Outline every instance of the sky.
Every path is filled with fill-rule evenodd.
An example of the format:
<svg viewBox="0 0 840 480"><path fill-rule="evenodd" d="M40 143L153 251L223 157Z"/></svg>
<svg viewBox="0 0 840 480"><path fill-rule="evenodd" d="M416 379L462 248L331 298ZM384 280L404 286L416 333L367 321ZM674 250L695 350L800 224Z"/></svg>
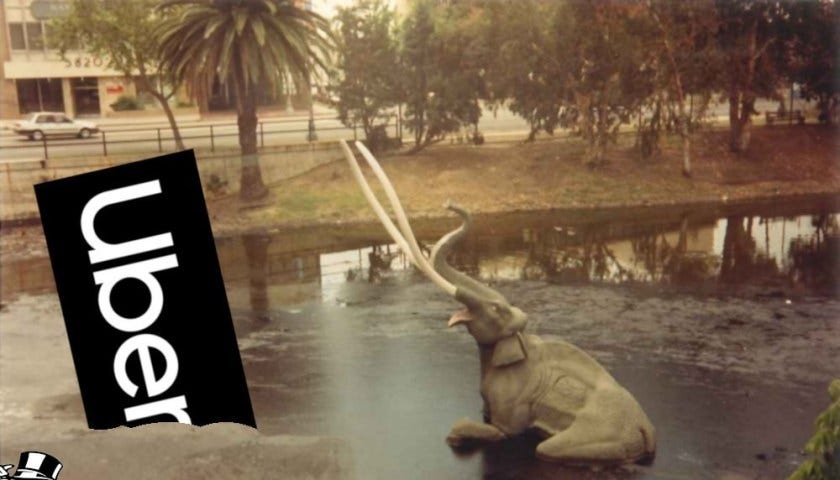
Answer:
<svg viewBox="0 0 840 480"><path fill-rule="evenodd" d="M357 0L308 0L314 10L321 15L330 20L334 15L339 7L346 7L356 3ZM400 8L405 9L407 2L406 0L385 0L388 5L393 9L401 10Z"/></svg>
<svg viewBox="0 0 840 480"><path fill-rule="evenodd" d="M320 14L326 18L329 19L333 17L338 7L345 7L353 4L355 0L310 0L313 10Z"/></svg>

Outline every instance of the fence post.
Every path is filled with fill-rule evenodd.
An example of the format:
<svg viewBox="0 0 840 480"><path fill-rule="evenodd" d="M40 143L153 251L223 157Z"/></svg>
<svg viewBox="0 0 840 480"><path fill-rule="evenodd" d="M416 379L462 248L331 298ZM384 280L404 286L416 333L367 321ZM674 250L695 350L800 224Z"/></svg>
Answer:
<svg viewBox="0 0 840 480"><path fill-rule="evenodd" d="M264 124L261 120L261 122L259 122L260 132L260 147L263 148L264 148Z"/></svg>
<svg viewBox="0 0 840 480"><path fill-rule="evenodd" d="M357 141L357 132L356 128L357 128L356 122L354 119L353 126L354 141Z"/></svg>
<svg viewBox="0 0 840 480"><path fill-rule="evenodd" d="M106 135L104 131L101 132L101 133L103 152L103 156L107 157L108 155L107 148Z"/></svg>
<svg viewBox="0 0 840 480"><path fill-rule="evenodd" d="M162 153L162 146L161 129L159 128L157 128L157 136L159 151L160 152Z"/></svg>
<svg viewBox="0 0 840 480"><path fill-rule="evenodd" d="M214 130L214 128L212 124L209 126L210 130L210 136L211 148L211 152L215 152Z"/></svg>
<svg viewBox="0 0 840 480"><path fill-rule="evenodd" d="M48 154L47 139L45 134L42 134L42 140L44 156L45 159L48 159Z"/></svg>

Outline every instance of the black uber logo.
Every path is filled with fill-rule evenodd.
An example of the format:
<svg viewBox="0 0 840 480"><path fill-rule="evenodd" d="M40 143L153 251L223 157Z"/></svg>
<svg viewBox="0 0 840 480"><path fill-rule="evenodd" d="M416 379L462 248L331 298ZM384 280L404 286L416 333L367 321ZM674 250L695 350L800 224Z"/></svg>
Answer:
<svg viewBox="0 0 840 480"><path fill-rule="evenodd" d="M226 421L256 426L249 397L193 152L186 151L36 185L35 190L89 427L99 429L172 420L197 425Z"/></svg>

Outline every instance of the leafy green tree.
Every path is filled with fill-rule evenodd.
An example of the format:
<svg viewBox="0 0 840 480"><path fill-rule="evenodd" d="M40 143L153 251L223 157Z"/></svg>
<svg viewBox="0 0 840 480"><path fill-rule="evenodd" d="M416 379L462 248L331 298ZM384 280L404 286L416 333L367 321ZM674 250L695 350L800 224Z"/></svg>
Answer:
<svg viewBox="0 0 840 480"><path fill-rule="evenodd" d="M184 82L191 92L208 91L215 80L232 86L236 98L239 139L242 157L240 197L247 200L264 197L268 192L262 180L257 149L257 135L256 94L259 89L270 89L277 92L285 71L302 84L308 85L315 65L325 69L332 38L328 22L316 13L300 8L290 0L170 0L160 4L158 12L171 12L168 20L162 24L159 33L162 66L179 82Z"/></svg>
<svg viewBox="0 0 840 480"><path fill-rule="evenodd" d="M840 28L837 28L837 23L840 18L840 2L825 0L801 2L792 6L797 12L795 26L798 34L787 43L784 53L790 79L799 84L804 98L817 99L823 110L820 114L823 121L830 122L832 118L827 111L832 100L836 98L840 84L840 71L837 66L840 61Z"/></svg>
<svg viewBox="0 0 840 480"><path fill-rule="evenodd" d="M509 110L525 119L530 125L528 140L532 141L541 129L551 134L558 126L562 126L561 114L570 103L569 94L563 79L569 74L568 70L556 60L557 55L550 37L556 3L525 0L510 3L489 2L482 11L482 23L478 33L481 44L485 46L482 61L486 69L485 79L486 97L490 104L496 107L506 106Z"/></svg>
<svg viewBox="0 0 840 480"><path fill-rule="evenodd" d="M578 1L560 3L527 0L511 5L488 4L485 8L485 40L497 43L495 58L489 58L486 84L489 95L495 105L505 104L515 113L526 119L531 126L530 141L540 129L551 133L558 127L568 127L581 136L588 145L583 162L594 166L604 162L607 148L615 142L621 125L629 122L630 116L651 94L653 88L649 73L642 68L646 53L642 39L635 35L627 21L633 11L641 8L639 4L624 2Z"/></svg>
<svg viewBox="0 0 840 480"><path fill-rule="evenodd" d="M372 148L380 147L377 142L385 139L375 139L377 132L383 132L390 117L386 110L397 105L400 98L400 77L395 15L382 0L363 0L353 6L339 9L335 19L337 23L337 46L338 50L337 69L331 76L330 89L338 97L334 105L337 109L340 121L349 127L361 124L366 138L373 143Z"/></svg>
<svg viewBox="0 0 840 480"><path fill-rule="evenodd" d="M647 0L642 4L644 8L641 13L644 31L638 33L642 37L648 36L648 51L651 55L643 66L652 71L656 90L666 94L674 108L668 110L682 141L683 175L691 177L691 134L692 112L687 104L688 95L699 93L708 99L712 82L710 65L715 53L711 50L717 23L712 0L677 3L667 0ZM698 113L702 114L702 109L698 109Z"/></svg>
<svg viewBox="0 0 840 480"><path fill-rule="evenodd" d="M154 32L162 18L154 12L155 0L110 0L106 2L95 0L71 0L68 15L52 20L49 40L58 50L62 58L66 59L69 52L83 46L85 50L104 59L109 67L132 79L139 92L147 93L157 100L167 116L177 148L183 149L184 145L169 101L176 91L167 72L163 69L160 61L158 37Z"/></svg>
<svg viewBox="0 0 840 480"><path fill-rule="evenodd" d="M646 73L641 67L645 53L642 40L631 32L626 21L630 9L639 9L638 5L621 2L600 2L592 0L564 4L556 11L552 28L554 47L558 64L565 68L566 74L561 79L565 84L573 109L571 119L576 130L589 145L583 162L594 166L604 162L607 148L616 141L620 125L630 122L630 116L650 94Z"/></svg>
<svg viewBox="0 0 840 480"><path fill-rule="evenodd" d="M741 153L747 151L751 137L752 116L758 113L755 109L756 98L774 98L778 96L777 92L787 79L789 68L785 53L798 36L811 27L802 21L802 14L809 9L804 7L815 2L780 2L773 0L756 0L748 2L736 2L729 0L715 0L716 9L719 22L716 50L719 58L718 88L726 93L729 102L730 150Z"/></svg>
<svg viewBox="0 0 840 480"><path fill-rule="evenodd" d="M405 76L404 82L406 95L406 127L414 133L414 151L418 151L431 143L440 127L431 126L431 103L434 93L431 89L432 85L435 65L432 55L434 36L434 24L432 16L432 7L430 2L420 1L415 6L403 23L401 56L402 70Z"/></svg>
<svg viewBox="0 0 840 480"><path fill-rule="evenodd" d="M840 478L840 379L834 379L828 389L831 402L827 409L818 416L815 422L816 432L806 445L805 450L811 457L803 462L790 476L788 480L828 480Z"/></svg>
<svg viewBox="0 0 840 480"><path fill-rule="evenodd" d="M414 146L409 153L416 152L441 138L446 133L455 131L465 125L472 125L476 136L481 110L478 99L482 91L481 66L475 53L471 35L473 18L471 4L437 5L428 0L419 0L402 25L401 68L406 107L406 127L414 133Z"/></svg>

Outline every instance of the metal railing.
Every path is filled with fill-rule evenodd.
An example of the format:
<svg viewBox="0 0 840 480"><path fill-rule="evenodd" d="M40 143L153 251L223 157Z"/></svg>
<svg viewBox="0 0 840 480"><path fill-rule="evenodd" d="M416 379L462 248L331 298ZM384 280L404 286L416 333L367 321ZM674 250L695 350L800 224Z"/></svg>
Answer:
<svg viewBox="0 0 840 480"><path fill-rule="evenodd" d="M22 141L20 145L5 145L1 148L15 157L26 156L30 157L27 161L45 161L51 158L87 156L99 155L106 157L112 154L144 153L155 152L160 153L176 150L176 145L172 130L167 126L132 128L104 128L98 134L98 138L80 139L61 138L44 136L38 141ZM216 123L199 125L185 125L179 127L182 141L187 148L197 148L208 149L212 154L222 148L238 148L238 142L230 140L239 136L237 123ZM297 144L310 142L307 138L310 131L307 119L283 119L257 121L257 143L259 148L288 144ZM344 132L346 135L332 135L336 138L347 137L351 134L355 140L365 135L357 125L346 127L334 118L314 118L316 132ZM396 137L400 131L399 119L394 115L394 121L390 121L386 129ZM0 165L16 159L0 159ZM140 138L123 138L132 134ZM302 124L299 126L290 126L294 123Z"/></svg>

